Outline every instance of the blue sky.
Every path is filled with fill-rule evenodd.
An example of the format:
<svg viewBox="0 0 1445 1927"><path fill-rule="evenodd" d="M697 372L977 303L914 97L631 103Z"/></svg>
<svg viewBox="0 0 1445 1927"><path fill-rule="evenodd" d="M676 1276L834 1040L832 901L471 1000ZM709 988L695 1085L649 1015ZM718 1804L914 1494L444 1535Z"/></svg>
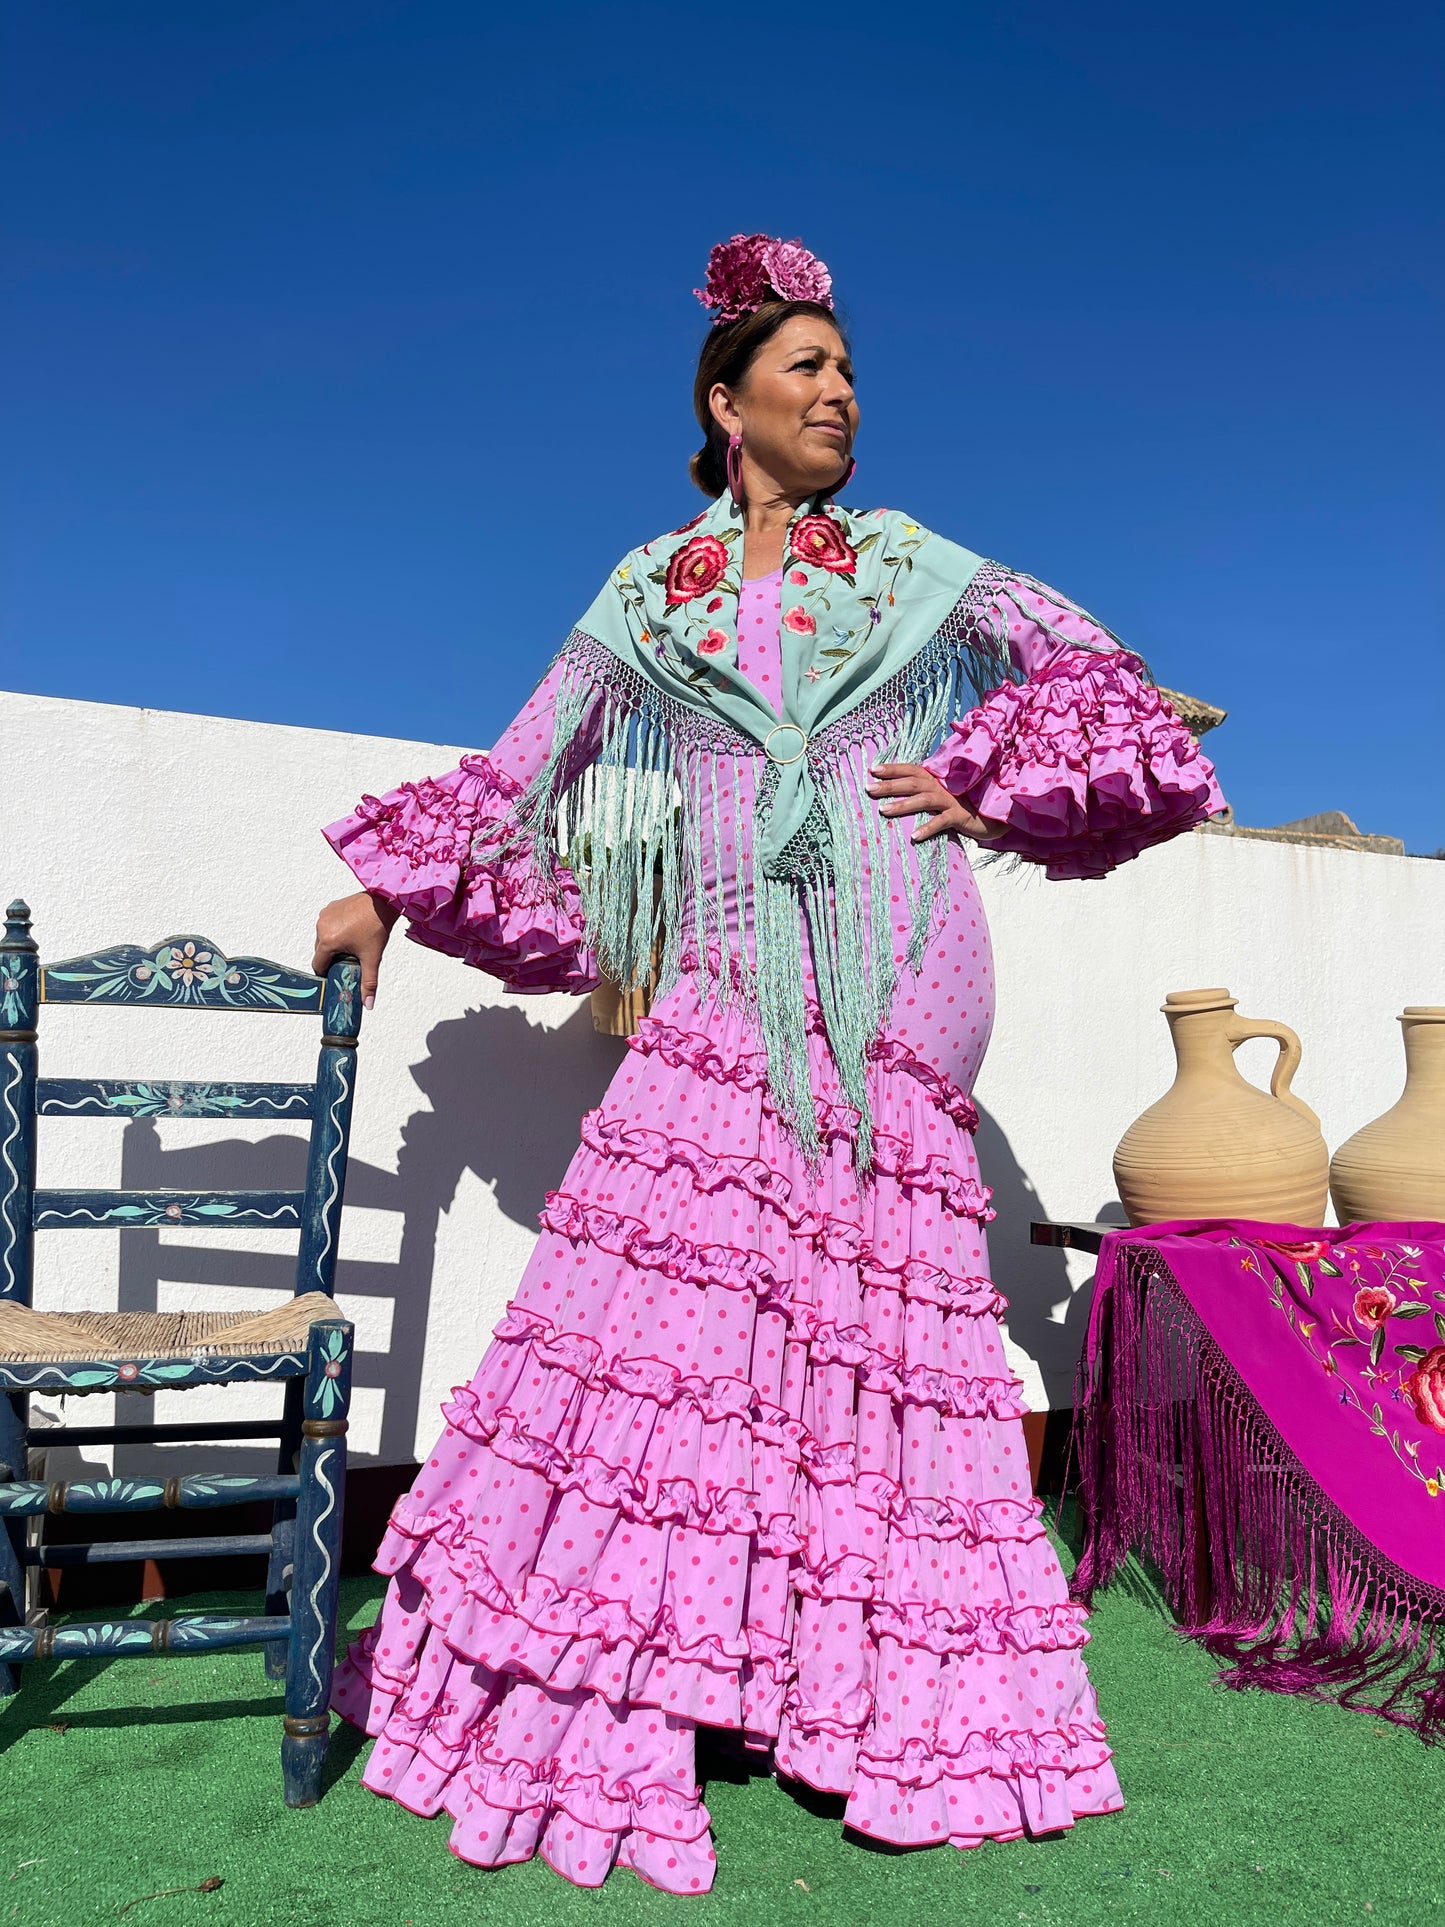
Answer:
<svg viewBox="0 0 1445 1927"><path fill-rule="evenodd" d="M1160 678L1230 709L1211 746L1241 818L1264 824L1335 806L1423 851L1445 845L1440 598L1439 9L1421 5L925 5L500 7L432 0L46 2L6 18L3 604L0 687L486 746L498 734L616 556L702 505L686 479L692 367L705 320L692 298L711 241L743 228L801 237L830 263L855 336L864 416L855 504L886 503L1066 589L1148 657ZM376 787L419 771L378 767Z"/></svg>

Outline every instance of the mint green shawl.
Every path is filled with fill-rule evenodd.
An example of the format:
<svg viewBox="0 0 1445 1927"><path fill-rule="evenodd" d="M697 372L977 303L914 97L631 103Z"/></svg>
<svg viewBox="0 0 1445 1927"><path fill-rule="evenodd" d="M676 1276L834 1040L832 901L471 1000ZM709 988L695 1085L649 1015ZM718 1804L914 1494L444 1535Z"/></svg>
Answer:
<svg viewBox="0 0 1445 1927"><path fill-rule="evenodd" d="M726 494L693 522L632 552L614 572L563 648L551 751L513 820L531 843L537 874L555 890L559 863L575 872L590 939L608 976L630 988L657 971L659 994L675 982L689 951L703 993L742 997L755 1018L766 1050L771 1092L780 1113L810 1158L821 1148L808 1072L803 935L806 925L819 1008L841 1087L859 1116L855 1159L866 1171L873 1149L865 1064L897 989L889 876L901 870L911 923L906 963L917 970L948 881L945 838L912 845L910 820L883 819L867 794L868 760L918 762L938 745L950 719L1011 675L1006 637L980 590L992 572L981 558L889 510L856 513L818 501L792 518L784 558L782 707L779 713L738 670L736 629L743 546L742 516ZM721 886L710 895L700 874L704 812L717 827L721 781L740 805L735 758L758 765L750 836L738 825L737 923L753 942L726 927ZM580 770L575 744L600 721L601 751Z"/></svg>

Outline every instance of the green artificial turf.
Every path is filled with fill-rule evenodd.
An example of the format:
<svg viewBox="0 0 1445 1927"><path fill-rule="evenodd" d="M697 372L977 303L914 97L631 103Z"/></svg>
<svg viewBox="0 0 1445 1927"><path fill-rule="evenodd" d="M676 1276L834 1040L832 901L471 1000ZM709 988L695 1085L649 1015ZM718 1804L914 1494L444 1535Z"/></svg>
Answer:
<svg viewBox="0 0 1445 1927"><path fill-rule="evenodd" d="M1445 1750L1427 1750L1411 1732L1327 1705L1216 1686L1210 1659L1176 1634L1144 1574L1135 1567L1099 1601L1089 1656L1128 1804L1123 1814L1080 1822L1072 1833L1036 1842L889 1854L842 1835L838 1803L725 1767L707 1785L719 1860L710 1897L674 1899L619 1871L597 1892L571 1888L539 1861L488 1873L462 1864L447 1852L448 1819L421 1820L360 1788L364 1741L344 1727L333 1737L328 1791L318 1808L289 1813L281 1803L278 1688L263 1679L259 1653L34 1665L0 1717L0 1927L82 1927L123 1918L130 1927L264 1927L554 1927L708 1920L724 1927L803 1923L935 1927L937 1923L1288 1922L1380 1921L1420 1927L1445 1920ZM369 1623L381 1582L352 1581L344 1591L343 1612L353 1629ZM227 1595L183 1600L178 1609L229 1607ZM203 1895L193 1889L212 1876L224 1885ZM139 1900L167 1887L193 1890Z"/></svg>

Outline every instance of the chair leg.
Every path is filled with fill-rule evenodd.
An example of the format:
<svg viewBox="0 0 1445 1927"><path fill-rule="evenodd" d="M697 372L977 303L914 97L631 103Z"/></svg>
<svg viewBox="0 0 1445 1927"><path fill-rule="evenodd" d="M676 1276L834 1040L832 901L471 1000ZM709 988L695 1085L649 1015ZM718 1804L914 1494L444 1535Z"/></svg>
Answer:
<svg viewBox="0 0 1445 1927"><path fill-rule="evenodd" d="M273 1505L273 1548L269 1558L266 1585L265 1612L272 1617L287 1614L294 1553L295 1501L282 1500ZM301 1442L303 1383L298 1377L287 1382L277 1469L283 1475L296 1471ZM263 1649L265 1677L276 1680L285 1679L287 1669L287 1643L274 1641Z"/></svg>
<svg viewBox="0 0 1445 1927"><path fill-rule="evenodd" d="M0 1625L18 1626L25 1624L26 1608L25 1566L22 1556L27 1524L23 1517L5 1517L0 1535ZM23 1480L27 1477L27 1451L25 1436L28 1400L23 1394L0 1395L0 1479ZM0 1696L11 1696L20 1686L18 1666L0 1663Z"/></svg>
<svg viewBox="0 0 1445 1927"><path fill-rule="evenodd" d="M290 1807L310 1806L318 1800L330 1725L329 1702L334 1663L340 1552L353 1327L339 1318L316 1323L311 1329L304 1398L294 1553L282 1760L286 1804Z"/></svg>

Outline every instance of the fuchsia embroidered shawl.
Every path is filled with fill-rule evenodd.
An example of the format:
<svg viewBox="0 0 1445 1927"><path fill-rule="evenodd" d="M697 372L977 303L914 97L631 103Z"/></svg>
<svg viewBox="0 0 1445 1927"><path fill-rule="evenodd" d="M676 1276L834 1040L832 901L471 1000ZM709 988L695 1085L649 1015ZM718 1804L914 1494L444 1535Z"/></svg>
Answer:
<svg viewBox="0 0 1445 1927"><path fill-rule="evenodd" d="M1238 1221L1165 1224L1110 1236L1103 1246L1081 1380L1078 1420L1087 1537L1073 1589L1086 1602L1137 1544L1161 1567L1171 1604L1208 1649L1232 1662L1225 1681L1331 1698L1413 1724L1429 1739L1445 1733L1445 1480L1445 1224L1409 1223L1306 1229Z"/></svg>

